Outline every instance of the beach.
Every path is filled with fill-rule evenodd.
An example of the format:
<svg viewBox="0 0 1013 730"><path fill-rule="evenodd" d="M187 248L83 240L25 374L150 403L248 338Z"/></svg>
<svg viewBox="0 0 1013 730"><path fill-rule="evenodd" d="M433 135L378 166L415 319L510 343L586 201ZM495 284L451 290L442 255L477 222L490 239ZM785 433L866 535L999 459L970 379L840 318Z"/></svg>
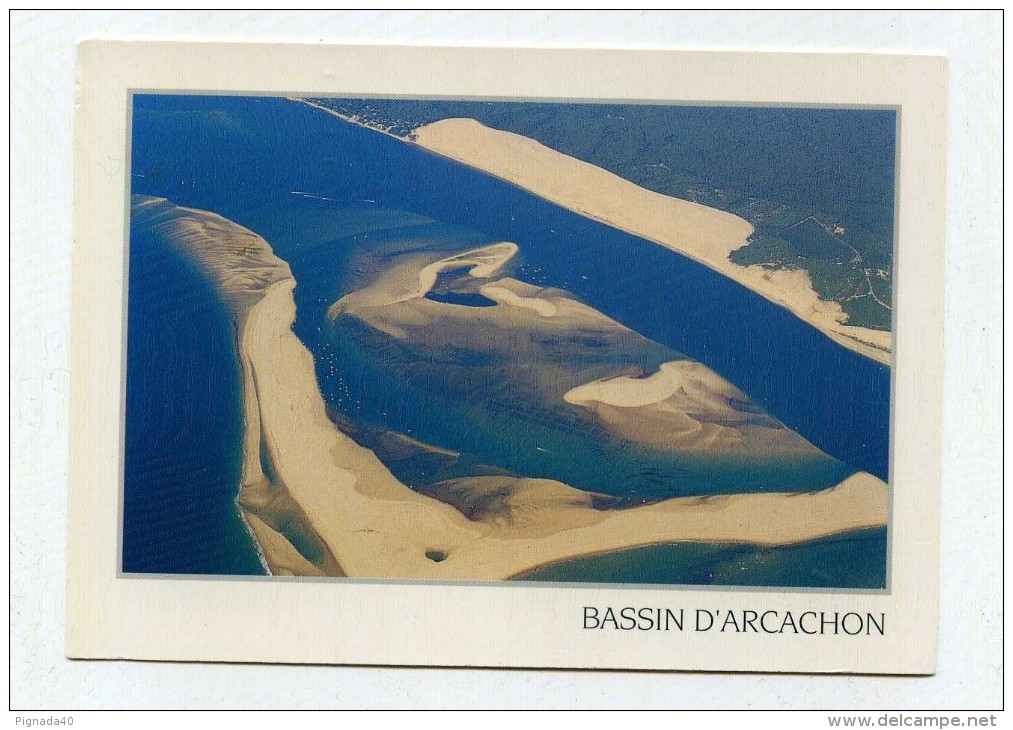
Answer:
<svg viewBox="0 0 1013 730"><path fill-rule="evenodd" d="M758 266L741 266L728 259L731 253L745 245L754 228L749 222L733 214L692 202L650 191L594 165L557 152L527 137L486 127L474 119L445 119L416 129L409 139L426 149L515 184L562 207L659 244L702 263L786 309L842 345L885 365L891 362L892 333L844 324L847 317L838 303L821 300L812 285L808 272L801 270L771 270Z"/></svg>
<svg viewBox="0 0 1013 730"><path fill-rule="evenodd" d="M502 580L560 560L638 546L681 541L738 542L759 545L785 545L887 523L888 490L884 481L859 472L831 489L802 494L782 492L679 498L623 509L605 507L596 495L553 480L506 476L464 477L430 486L426 494L403 485L377 457L337 427L328 416L315 375L313 356L292 330L295 314L293 274L262 237L214 213L179 207L163 199L134 196L134 220L158 230L167 242L190 255L217 285L233 318L243 382L243 475L236 499L270 569L276 575L322 575L414 579ZM441 270L469 265L475 275L492 275L517 249L505 241L453 258L442 257L419 267L403 269L356 301L342 301L337 313L375 306L375 296L420 300ZM573 395L573 400L601 399L650 405L672 394L672 367L640 385L613 381ZM501 286L484 289L505 306L561 323L583 311L578 302ZM744 231L733 220L705 235L714 247ZM698 211L687 215L688 225L705 227L705 216Z"/></svg>

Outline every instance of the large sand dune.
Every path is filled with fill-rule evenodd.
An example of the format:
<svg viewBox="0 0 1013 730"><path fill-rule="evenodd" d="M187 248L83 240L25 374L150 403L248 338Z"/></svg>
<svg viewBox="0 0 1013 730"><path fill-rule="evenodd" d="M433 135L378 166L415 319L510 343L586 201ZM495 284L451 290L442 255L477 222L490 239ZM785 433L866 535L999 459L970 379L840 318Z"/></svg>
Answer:
<svg viewBox="0 0 1013 730"><path fill-rule="evenodd" d="M867 474L856 474L835 488L811 494L768 493L680 499L624 510L595 509L593 495L553 481L496 477L497 481L462 479L436 488L443 500L413 491L395 479L373 452L360 446L329 420L315 379L312 355L291 330L295 314L292 275L261 237L212 213L176 207L166 200L134 197L134 225L146 225L195 259L220 287L234 316L244 379L245 465L238 501L273 571L279 574L337 575L397 578L502 579L562 559L640 545L685 540L745 542L766 545L788 544L849 530L886 524L887 492L886 484ZM455 504L468 504L468 517Z"/></svg>

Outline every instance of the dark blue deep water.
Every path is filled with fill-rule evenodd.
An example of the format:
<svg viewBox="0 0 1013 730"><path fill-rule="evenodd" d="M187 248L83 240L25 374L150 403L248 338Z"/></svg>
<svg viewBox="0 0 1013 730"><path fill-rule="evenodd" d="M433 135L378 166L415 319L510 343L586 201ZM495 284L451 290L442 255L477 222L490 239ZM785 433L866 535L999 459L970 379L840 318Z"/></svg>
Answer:
<svg viewBox="0 0 1013 730"><path fill-rule="evenodd" d="M521 245L523 263L516 278L566 289L617 321L714 369L780 420L839 461L842 474L861 469L887 479L890 370L842 347L787 312L711 270L652 243L574 214L502 181L387 136L339 120L319 110L286 99L136 95L134 99L131 192L166 197L176 204L214 211L261 234L292 267L298 283L296 332L314 353L325 398L348 415L429 438L461 421L441 418L433 394L374 388L390 376L363 352L328 335L324 311L350 287L345 272L354 253L391 237L439 238L450 247L508 239ZM203 300L194 272L149 263L158 254L141 236L132 236L128 333L127 468L124 501L124 570L130 572L259 573L256 555L234 513L242 422L238 401L238 374L228 321L214 315L210 289ZM360 374L350 379L324 377L340 368ZM179 299L196 310L169 304Z"/></svg>
<svg viewBox="0 0 1013 730"><path fill-rule="evenodd" d="M210 282L194 265L141 231L132 231L129 276L128 323L122 566L123 572L235 574L263 573L259 557L234 503L241 472L241 443L243 428L240 369L235 350L233 327Z"/></svg>

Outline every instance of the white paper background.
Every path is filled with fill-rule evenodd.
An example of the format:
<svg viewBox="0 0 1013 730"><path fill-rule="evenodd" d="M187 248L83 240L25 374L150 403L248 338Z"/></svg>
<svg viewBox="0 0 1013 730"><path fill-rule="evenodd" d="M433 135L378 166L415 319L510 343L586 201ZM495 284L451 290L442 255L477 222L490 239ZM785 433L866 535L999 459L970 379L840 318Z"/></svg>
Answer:
<svg viewBox="0 0 1013 730"><path fill-rule="evenodd" d="M689 707L943 709L998 707L1001 701L1001 459L1000 352L1001 260L1001 30L999 13L694 13L366 12L215 13L149 12L14 13L11 19L11 350L11 707L18 709L109 707L367 707L388 706ZM950 129L946 272L946 375L943 479L942 588L939 674L930 678L913 678L444 670L170 664L123 662L71 662L63 658L69 316L75 41L95 36L147 38L610 47L920 51L950 53Z"/></svg>

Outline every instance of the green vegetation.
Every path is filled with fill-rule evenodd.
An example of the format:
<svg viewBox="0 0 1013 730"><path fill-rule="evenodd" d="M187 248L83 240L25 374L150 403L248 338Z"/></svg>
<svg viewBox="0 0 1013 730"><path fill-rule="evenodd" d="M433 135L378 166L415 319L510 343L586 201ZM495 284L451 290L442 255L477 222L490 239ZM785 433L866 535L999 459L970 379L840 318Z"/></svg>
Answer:
<svg viewBox="0 0 1013 730"><path fill-rule="evenodd" d="M756 229L747 246L731 254L736 264L806 270L820 298L841 303L850 324L884 330L890 329L892 298L895 113L890 110L678 106L674 105L332 98L311 100L359 122L408 139L418 127L449 118L474 118L489 127L524 135L558 151L596 165L651 190L731 212L749 221Z"/></svg>
<svg viewBox="0 0 1013 730"><path fill-rule="evenodd" d="M873 329L889 331L891 327L891 318L892 312L878 303L870 296L852 298L843 302L842 306L845 312L849 317L849 322L861 321L867 324L863 325Z"/></svg>

